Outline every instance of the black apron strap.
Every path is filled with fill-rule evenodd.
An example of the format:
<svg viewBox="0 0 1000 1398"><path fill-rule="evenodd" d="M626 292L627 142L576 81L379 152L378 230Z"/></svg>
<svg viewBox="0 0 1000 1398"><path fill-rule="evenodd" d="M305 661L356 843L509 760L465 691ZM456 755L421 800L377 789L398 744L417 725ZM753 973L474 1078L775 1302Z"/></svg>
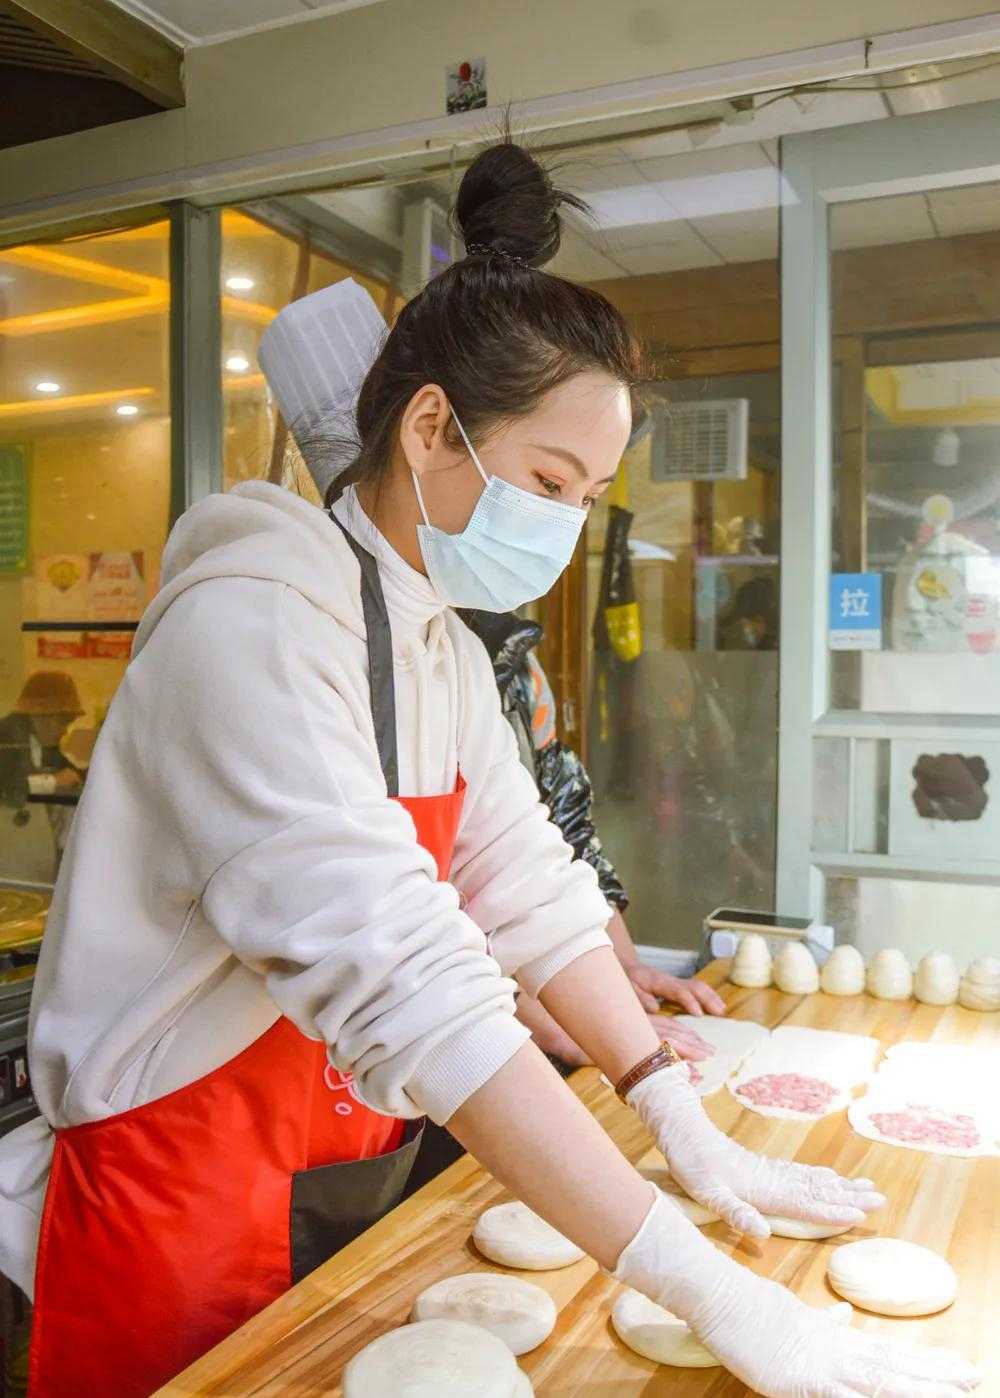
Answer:
<svg viewBox="0 0 1000 1398"><path fill-rule="evenodd" d="M399 785L395 698L391 627L375 558L356 541L331 510L330 518L337 524L358 560L361 572L361 597L368 647L371 708L378 751L389 797L396 797L399 793Z"/></svg>

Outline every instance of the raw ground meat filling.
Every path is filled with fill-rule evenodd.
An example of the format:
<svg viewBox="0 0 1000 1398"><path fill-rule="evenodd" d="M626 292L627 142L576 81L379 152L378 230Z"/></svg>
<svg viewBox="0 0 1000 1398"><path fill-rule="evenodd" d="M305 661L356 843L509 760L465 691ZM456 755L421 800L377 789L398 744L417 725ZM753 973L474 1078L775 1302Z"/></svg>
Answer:
<svg viewBox="0 0 1000 1398"><path fill-rule="evenodd" d="M910 1103L903 1109L871 1113L870 1120L882 1136L916 1145L935 1145L958 1149L973 1149L980 1145L980 1134L974 1118L964 1114L948 1112L919 1104Z"/></svg>
<svg viewBox="0 0 1000 1398"><path fill-rule="evenodd" d="M796 1073L764 1074L750 1079L735 1088L736 1093L758 1106L777 1107L809 1114L821 1115L837 1095L837 1088L829 1082Z"/></svg>
<svg viewBox="0 0 1000 1398"><path fill-rule="evenodd" d="M689 1072L689 1080L692 1085L697 1085L703 1081L703 1075L694 1063L688 1062Z"/></svg>

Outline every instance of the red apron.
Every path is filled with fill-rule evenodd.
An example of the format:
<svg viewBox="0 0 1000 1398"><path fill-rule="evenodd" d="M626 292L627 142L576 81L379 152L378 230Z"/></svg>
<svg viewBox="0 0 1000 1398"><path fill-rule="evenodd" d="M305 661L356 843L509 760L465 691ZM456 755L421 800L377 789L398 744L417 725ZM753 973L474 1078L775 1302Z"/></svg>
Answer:
<svg viewBox="0 0 1000 1398"><path fill-rule="evenodd" d="M39 1238L29 1374L29 1398L146 1398L391 1209L400 1198L418 1147L421 1123L398 1121L370 1110L356 1098L351 1079L329 1065L325 1042L306 1038L287 1018L283 1017L238 1056L185 1087L109 1118L57 1131ZM376 731L388 790L412 816L418 840L436 861L439 879L447 878L464 795L461 776L453 793L434 797L395 797L395 716L392 702L391 639L375 636L366 601ZM382 591L362 558L363 600Z"/></svg>

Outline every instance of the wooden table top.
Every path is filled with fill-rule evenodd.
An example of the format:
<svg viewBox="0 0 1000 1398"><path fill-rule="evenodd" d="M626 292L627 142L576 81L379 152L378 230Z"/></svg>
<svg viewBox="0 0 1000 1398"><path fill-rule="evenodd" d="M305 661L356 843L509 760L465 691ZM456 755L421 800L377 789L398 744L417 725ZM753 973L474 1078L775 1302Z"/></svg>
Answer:
<svg viewBox="0 0 1000 1398"><path fill-rule="evenodd" d="M895 1236L925 1245L947 1256L960 1276L959 1298L946 1312L924 1319L885 1319L856 1312L855 1325L959 1349L982 1368L985 1376L976 1398L1000 1398L1000 1350L995 1337L1000 1303L1000 1159L942 1157L869 1141L851 1132L844 1112L811 1124L763 1118L741 1108L725 1088L706 1098L706 1108L717 1124L748 1148L873 1178L889 1197L889 1206L867 1224L828 1242L740 1240L721 1222L704 1230L751 1269L788 1285L806 1301L820 1305L835 1299L824 1279L830 1249L860 1236ZM464 1272L497 1269L480 1257L469 1240L474 1222L484 1209L511 1196L467 1155L159 1391L162 1398L193 1394L290 1398L341 1393L340 1376L350 1357L379 1334L406 1321L416 1294L441 1277ZM736 1398L750 1391L723 1369L684 1370L655 1365L631 1353L615 1337L608 1317L617 1286L587 1259L561 1271L519 1273L550 1291L560 1312L556 1330L546 1343L519 1360L539 1398ZM739 989L726 982L727 962L716 962L702 975L722 992L732 1015L772 1027L784 1023L873 1035L886 1046L907 1039L992 1047L1000 1059L1000 1015L859 997L848 999ZM600 1081L596 1069L576 1073L570 1084L631 1161L641 1167L663 1163L640 1123Z"/></svg>

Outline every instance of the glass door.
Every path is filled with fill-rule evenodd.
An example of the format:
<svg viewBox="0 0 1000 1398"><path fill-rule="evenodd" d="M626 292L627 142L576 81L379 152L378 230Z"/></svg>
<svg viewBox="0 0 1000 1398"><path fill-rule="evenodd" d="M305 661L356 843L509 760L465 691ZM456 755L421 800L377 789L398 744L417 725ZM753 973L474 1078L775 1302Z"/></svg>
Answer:
<svg viewBox="0 0 1000 1398"><path fill-rule="evenodd" d="M1000 151L1000 104L991 103L787 139L782 143L783 393L783 623L779 763L778 902L783 911L821 914L867 955L879 946L900 946L913 961L932 949L950 950L961 962L996 951L1000 921Z"/></svg>

